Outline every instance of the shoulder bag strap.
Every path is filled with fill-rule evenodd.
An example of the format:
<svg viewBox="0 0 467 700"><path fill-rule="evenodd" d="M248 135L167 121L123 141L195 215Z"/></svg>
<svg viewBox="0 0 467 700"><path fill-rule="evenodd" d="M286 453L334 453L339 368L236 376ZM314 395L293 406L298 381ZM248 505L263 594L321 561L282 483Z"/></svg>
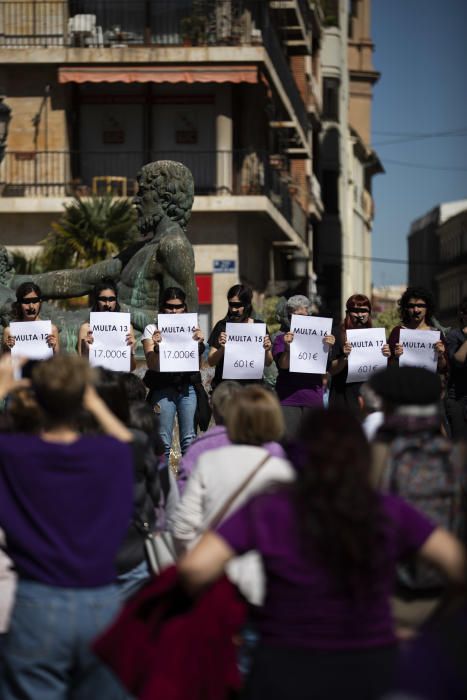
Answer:
<svg viewBox="0 0 467 700"><path fill-rule="evenodd" d="M243 481L238 487L228 498L220 509L215 515L209 524L209 529L215 529L220 523L238 497L252 480L257 473L270 458L271 456L268 452L261 460L247 477Z"/></svg>

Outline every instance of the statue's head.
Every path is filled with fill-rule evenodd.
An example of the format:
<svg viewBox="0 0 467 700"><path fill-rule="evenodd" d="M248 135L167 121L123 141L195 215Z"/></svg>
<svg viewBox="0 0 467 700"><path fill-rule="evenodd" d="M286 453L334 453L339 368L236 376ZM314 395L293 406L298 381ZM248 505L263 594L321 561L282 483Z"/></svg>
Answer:
<svg viewBox="0 0 467 700"><path fill-rule="evenodd" d="M174 161L155 161L144 166L137 175L138 189L134 202L138 212L138 228L143 236L152 233L164 215L171 220L177 222L184 231L190 218L194 195L194 182L190 170L182 164Z"/></svg>

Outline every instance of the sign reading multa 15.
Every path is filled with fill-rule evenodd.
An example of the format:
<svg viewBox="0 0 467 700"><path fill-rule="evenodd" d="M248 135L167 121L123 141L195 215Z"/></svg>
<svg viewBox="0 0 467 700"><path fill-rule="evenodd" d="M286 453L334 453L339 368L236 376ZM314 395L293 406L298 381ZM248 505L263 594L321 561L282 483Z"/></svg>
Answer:
<svg viewBox="0 0 467 700"><path fill-rule="evenodd" d="M213 260L213 272L220 273L232 273L236 271L236 260Z"/></svg>

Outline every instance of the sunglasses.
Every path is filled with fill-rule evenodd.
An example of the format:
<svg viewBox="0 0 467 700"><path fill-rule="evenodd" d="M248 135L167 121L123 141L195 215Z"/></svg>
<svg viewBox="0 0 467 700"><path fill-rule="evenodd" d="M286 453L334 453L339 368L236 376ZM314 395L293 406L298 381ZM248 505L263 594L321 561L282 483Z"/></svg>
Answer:
<svg viewBox="0 0 467 700"><path fill-rule="evenodd" d="M25 305L40 303L41 300L40 297L35 296L37 297L32 297L25 299L21 300L20 304Z"/></svg>
<svg viewBox="0 0 467 700"><path fill-rule="evenodd" d="M353 307L352 308L348 308L347 311L348 313L363 314L369 314L370 312L369 308Z"/></svg>
<svg viewBox="0 0 467 700"><path fill-rule="evenodd" d="M165 303L164 306L164 308L171 310L177 310L185 308L185 304L184 303L180 304L175 304Z"/></svg>
<svg viewBox="0 0 467 700"><path fill-rule="evenodd" d="M425 303L409 303L406 308L409 309L422 308L427 308L427 304Z"/></svg>
<svg viewBox="0 0 467 700"><path fill-rule="evenodd" d="M228 305L233 308L236 309L238 309L244 307L244 303L242 302L238 302L228 301Z"/></svg>
<svg viewBox="0 0 467 700"><path fill-rule="evenodd" d="M107 296L109 297L104 296L101 296L97 297L97 300L102 303L110 303L118 301L116 296Z"/></svg>

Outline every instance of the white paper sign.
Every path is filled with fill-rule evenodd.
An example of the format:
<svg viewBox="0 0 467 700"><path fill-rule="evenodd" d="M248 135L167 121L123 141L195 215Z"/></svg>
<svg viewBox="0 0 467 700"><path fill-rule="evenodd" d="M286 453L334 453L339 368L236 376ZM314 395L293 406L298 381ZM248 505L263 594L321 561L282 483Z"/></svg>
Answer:
<svg viewBox="0 0 467 700"><path fill-rule="evenodd" d="M130 330L130 314L118 312L91 312L89 325L93 335L93 341L89 349L89 361L92 366L100 366L112 370L129 372L131 365L131 346L127 345L126 338Z"/></svg>
<svg viewBox="0 0 467 700"><path fill-rule="evenodd" d="M185 313L181 314L158 314L158 328L162 337L159 349L160 372L199 372L199 346L197 341L193 339L193 335L198 325L198 315L194 313Z"/></svg>
<svg viewBox="0 0 467 700"><path fill-rule="evenodd" d="M223 373L223 378L230 379L260 379L263 374L265 358L265 351L263 347L264 337L266 333L266 323L228 323L226 325L226 334L227 338L225 347Z"/></svg>
<svg viewBox="0 0 467 700"><path fill-rule="evenodd" d="M433 345L440 340L440 331L400 329L400 342L403 347L403 353L399 358L399 366L411 366L422 367L436 373L438 357Z"/></svg>
<svg viewBox="0 0 467 700"><path fill-rule="evenodd" d="M352 349L348 357L348 370L347 383L360 382L368 380L373 373L387 367L387 359L382 353L382 347L386 343L385 328L370 328L368 329L348 329L346 332L347 341L352 345Z"/></svg>
<svg viewBox="0 0 467 700"><path fill-rule="evenodd" d="M54 350L47 345L47 336L52 333L52 325L50 320L47 321L37 321L15 322L10 322L10 332L15 338L15 344L12 348L11 353L13 357L23 357L36 360L51 358Z"/></svg>
<svg viewBox="0 0 467 700"><path fill-rule="evenodd" d="M331 318L298 315L292 314L290 328L292 333L294 334L293 341L290 346L290 366L289 371L294 372L324 374L326 371L327 363L331 346L323 342L325 337L331 334L332 324Z"/></svg>

